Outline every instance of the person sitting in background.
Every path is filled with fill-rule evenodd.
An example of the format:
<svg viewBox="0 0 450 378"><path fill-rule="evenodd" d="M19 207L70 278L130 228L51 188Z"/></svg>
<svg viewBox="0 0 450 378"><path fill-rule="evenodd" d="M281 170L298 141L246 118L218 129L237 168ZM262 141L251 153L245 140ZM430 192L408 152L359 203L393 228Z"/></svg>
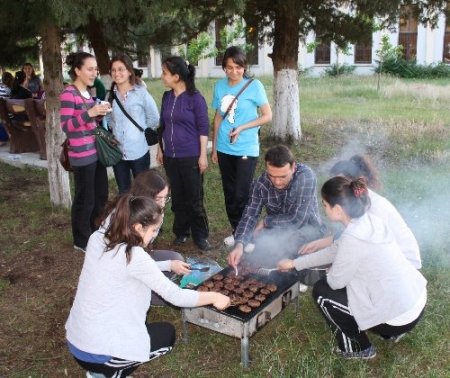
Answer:
<svg viewBox="0 0 450 378"><path fill-rule="evenodd" d="M4 72L1 79L2 81L0 85L0 97L3 98L9 98L11 94L11 90L13 86L14 80L14 79L13 75L9 72Z"/></svg>
<svg viewBox="0 0 450 378"><path fill-rule="evenodd" d="M319 213L316 194L316 178L312 169L302 163L296 163L291 151L285 145L278 145L269 149L265 154L266 171L257 179L252 184L247 205L235 233L236 246L228 255L228 263L235 268L239 263L243 254L245 245L255 238L256 252L249 259L260 265L272 266L283 257L292 257L297 255L299 246L324 234L324 228ZM264 207L267 215L258 220Z"/></svg>
<svg viewBox="0 0 450 378"><path fill-rule="evenodd" d="M27 62L23 65L22 70L24 73L26 77L24 83L24 87L31 91L33 99L34 98L41 98L43 90L41 79L39 77L35 72L33 67L32 64Z"/></svg>
<svg viewBox="0 0 450 378"><path fill-rule="evenodd" d="M11 93L11 89L13 85L14 79L14 78L11 73L5 71L2 75L2 81L0 85L0 98L9 98ZM7 142L9 139L9 137L2 120L0 118L0 146L4 146Z"/></svg>
<svg viewBox="0 0 450 378"><path fill-rule="evenodd" d="M145 82L142 78L143 74L143 69L133 68L133 70L135 74L136 77L140 79L140 85L146 88L147 88L147 84Z"/></svg>
<svg viewBox="0 0 450 378"><path fill-rule="evenodd" d="M147 197L152 199L163 209L170 198L168 181L155 169L149 169L140 173L132 183L129 192L131 195L139 197ZM176 275L182 275L190 273L189 266L181 254L177 252L169 250L151 250L150 255L155 261L157 265L165 275L171 279ZM106 206L104 214L106 218L101 224L100 228L105 231L109 226L112 212L120 198L118 195L115 199ZM152 295L151 304L158 306L167 304L159 295L153 292ZM156 238L160 230L157 230Z"/></svg>
<svg viewBox="0 0 450 378"><path fill-rule="evenodd" d="M343 160L338 162L331 168L330 173L333 176L343 176L352 179L363 177L369 187L368 194L371 204L368 212L381 218L390 229L395 237L396 241L406 258L416 269L420 269L422 265L419 246L413 233L395 207L385 198L376 193L371 189L379 189L381 185L376 170L368 157L360 155L355 155L348 160ZM333 243L333 235L313 241L303 246L298 253L303 254L311 253L329 246Z"/></svg>
<svg viewBox="0 0 450 378"><path fill-rule="evenodd" d="M127 377L140 365L170 352L174 346L176 335L174 326L167 322L146 322L152 291L156 292L169 302L178 307L191 307L211 305L222 311L230 305L230 298L220 293L212 292L200 292L179 287L165 276L151 257L144 249L151 243L163 220L161 207L152 199L125 194L119 200L111 215L110 223L105 232L100 229L92 234L89 240L74 302L65 326L68 345L70 351L79 365L90 372L102 374L106 377Z"/></svg>
<svg viewBox="0 0 450 378"><path fill-rule="evenodd" d="M26 79L26 74L22 71L17 71L15 75L15 77L13 85L11 92L11 99L23 99L32 98L32 92L28 89L26 88L24 84Z"/></svg>
<svg viewBox="0 0 450 378"><path fill-rule="evenodd" d="M322 200L326 215L331 221L341 223L345 229L334 244L327 248L292 260L287 259L281 260L278 264L279 270L304 269L331 263L327 276L314 284L312 295L317 305L334 333L338 346L335 352L343 358L356 359L370 359L377 355L365 331L369 330L388 340L398 341L404 334L414 328L423 313L427 298L426 279L408 262L397 243L391 231L380 218L368 211L370 200L368 190L363 179L352 180L342 176L338 176L326 181L321 190Z"/></svg>

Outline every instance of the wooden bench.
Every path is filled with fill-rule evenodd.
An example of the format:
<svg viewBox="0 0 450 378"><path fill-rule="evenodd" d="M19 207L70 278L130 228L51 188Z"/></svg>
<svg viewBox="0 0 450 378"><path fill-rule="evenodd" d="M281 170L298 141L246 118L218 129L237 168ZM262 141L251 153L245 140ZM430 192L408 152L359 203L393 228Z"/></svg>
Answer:
<svg viewBox="0 0 450 378"><path fill-rule="evenodd" d="M45 132L46 134L46 113L45 100L35 99L29 99L24 100L25 108L26 112L31 123L31 126L38 144L39 148L40 160L47 160L46 145Z"/></svg>
<svg viewBox="0 0 450 378"><path fill-rule="evenodd" d="M17 154L15 153L34 152L39 151L39 146L32 128L32 125L26 112L24 100L17 100L0 98L0 116L5 123L8 132L10 136L10 153Z"/></svg>

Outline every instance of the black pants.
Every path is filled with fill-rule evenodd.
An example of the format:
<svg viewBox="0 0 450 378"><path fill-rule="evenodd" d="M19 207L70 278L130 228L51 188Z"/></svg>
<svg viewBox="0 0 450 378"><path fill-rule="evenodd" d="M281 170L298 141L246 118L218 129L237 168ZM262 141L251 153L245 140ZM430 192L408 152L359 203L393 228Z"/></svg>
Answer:
<svg viewBox="0 0 450 378"><path fill-rule="evenodd" d="M340 350L347 352L356 352L364 350L371 346L370 341L365 331L360 330L348 306L348 300L345 288L336 290L331 289L326 280L322 279L314 285L312 293L313 297L321 312L334 334L339 346ZM420 319L424 311L412 322L406 325L398 326L393 326L386 324L380 324L368 330L379 335L386 339L393 336L397 336L409 331L415 326Z"/></svg>
<svg viewBox="0 0 450 378"><path fill-rule="evenodd" d="M174 326L172 324L165 322L147 323L147 329L150 336L151 344L151 349L149 359L150 361L170 352L174 347L176 335ZM113 357L112 359L103 364L86 362L75 358L75 359L82 368L91 372L104 374L107 378L126 377L138 368L139 365L143 364L142 362L132 361Z"/></svg>
<svg viewBox="0 0 450 378"><path fill-rule="evenodd" d="M245 207L248 201L248 197L250 188L253 178L257 163L257 157L235 156L218 152L218 160L225 200L225 205L228 218L234 234L240 220Z"/></svg>
<svg viewBox="0 0 450 378"><path fill-rule="evenodd" d="M150 156L149 151L141 157L135 160L122 160L117 163L113 168L116 181L120 195L128 191L131 185L131 173L134 179L139 173L150 168Z"/></svg>
<svg viewBox="0 0 450 378"><path fill-rule="evenodd" d="M92 232L96 230L95 221L100 214L108 198L108 181L106 168L99 161L86 166L78 167L73 167L75 192L71 211L73 239L75 245L82 248L86 248L88 240Z"/></svg>
<svg viewBox="0 0 450 378"><path fill-rule="evenodd" d="M209 238L209 229L207 217L203 202L203 176L200 172L198 164L198 157L178 158L172 158L164 156L164 167L170 182L171 190L172 204L171 208L174 214L173 232L177 236L187 236L191 233L194 240L196 241Z"/></svg>

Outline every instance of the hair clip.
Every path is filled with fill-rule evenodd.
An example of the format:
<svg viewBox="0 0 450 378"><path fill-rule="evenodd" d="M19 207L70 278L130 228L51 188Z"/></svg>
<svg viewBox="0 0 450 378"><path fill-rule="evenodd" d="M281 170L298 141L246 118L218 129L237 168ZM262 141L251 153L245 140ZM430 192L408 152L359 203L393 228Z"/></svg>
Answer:
<svg viewBox="0 0 450 378"><path fill-rule="evenodd" d="M188 65L189 67L189 63L190 64L188 60L185 61L187 67Z"/></svg>
<svg viewBox="0 0 450 378"><path fill-rule="evenodd" d="M366 192L366 189L362 187L358 187L360 188L354 188L353 191L356 198L360 198L362 194Z"/></svg>

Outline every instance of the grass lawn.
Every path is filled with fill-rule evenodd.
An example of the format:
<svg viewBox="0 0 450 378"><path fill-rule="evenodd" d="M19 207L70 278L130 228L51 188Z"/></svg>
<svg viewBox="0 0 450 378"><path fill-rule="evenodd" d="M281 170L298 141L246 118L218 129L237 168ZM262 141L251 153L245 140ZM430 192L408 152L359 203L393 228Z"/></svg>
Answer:
<svg viewBox="0 0 450 378"><path fill-rule="evenodd" d="M346 158L355 153L369 153L379 169L384 186L381 192L395 204L418 238L424 263L422 271L428 281L428 303L423 319L414 330L397 344L386 342L372 335L371 339L377 349L377 358L367 362L341 360L330 352L334 344L332 336L310 297L310 291L300 297L300 312L296 314L294 306L290 306L250 339L251 368L246 370L240 364L240 341L193 325L189 325L189 343L181 342L182 330L179 310L171 308L152 308L148 317L154 321L167 320L176 324L179 341L172 353L139 368L133 377L450 377L450 275L449 230L450 204L448 190L450 183L448 168L450 161L450 80L422 81L409 81L383 77L377 93L377 77L307 78L300 77L302 130L303 138L300 144L292 147L298 159L310 165L318 174L319 187L327 177L328 169L337 159ZM30 169L22 169L0 164L0 377L82 377L83 373L67 351L64 338L64 325L74 296L83 258L82 253L72 251L69 211L50 207L48 200L47 172ZM215 248L206 254L224 266L227 253L221 242L229 233L218 169L212 164L205 177L206 207L210 223L211 241ZM170 209L166 213L164 229L157 241L156 249L172 249L171 214ZM198 81L198 86L210 104L214 79ZM149 82L149 90L159 105L163 88L159 80ZM190 242L177 249L187 256L199 254ZM272 144L263 128L262 153ZM262 78L270 98L272 85L270 78Z"/></svg>

